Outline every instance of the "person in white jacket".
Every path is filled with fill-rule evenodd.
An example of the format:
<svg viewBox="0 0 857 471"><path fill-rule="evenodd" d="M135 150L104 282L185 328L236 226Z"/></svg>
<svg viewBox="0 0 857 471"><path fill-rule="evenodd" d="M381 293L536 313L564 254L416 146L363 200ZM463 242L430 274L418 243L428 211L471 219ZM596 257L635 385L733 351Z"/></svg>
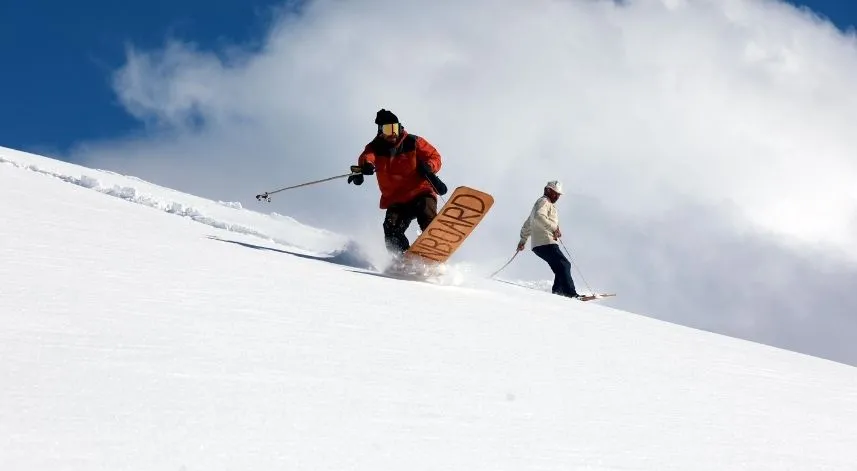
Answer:
<svg viewBox="0 0 857 471"><path fill-rule="evenodd" d="M558 213L555 205L562 193L562 183L553 179L547 183L544 189L544 193L535 203L529 215L522 225L517 250L523 251L528 239L532 238L531 244L533 252L547 263L555 275L552 290L553 294L576 298L578 297L571 274L571 264L559 249L557 241L561 236Z"/></svg>

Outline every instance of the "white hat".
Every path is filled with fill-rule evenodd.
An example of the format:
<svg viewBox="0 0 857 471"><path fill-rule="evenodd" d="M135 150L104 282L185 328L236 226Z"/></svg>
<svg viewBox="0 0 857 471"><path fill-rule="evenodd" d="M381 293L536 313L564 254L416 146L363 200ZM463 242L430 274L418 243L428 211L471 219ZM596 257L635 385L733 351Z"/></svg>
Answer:
<svg viewBox="0 0 857 471"><path fill-rule="evenodd" d="M563 194L562 188L562 184L561 182L556 180L551 180L553 181L549 181L546 185L546 188L550 189L554 191L559 194Z"/></svg>

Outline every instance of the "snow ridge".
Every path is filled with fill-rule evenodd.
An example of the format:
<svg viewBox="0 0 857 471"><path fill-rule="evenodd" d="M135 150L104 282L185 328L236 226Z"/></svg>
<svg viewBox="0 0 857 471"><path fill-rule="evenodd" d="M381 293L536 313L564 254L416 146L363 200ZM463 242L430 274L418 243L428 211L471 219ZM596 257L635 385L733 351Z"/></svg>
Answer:
<svg viewBox="0 0 857 471"><path fill-rule="evenodd" d="M325 259L333 263L367 269L376 269L356 241L324 230L305 226L292 218L275 213L267 215L244 209L240 202L230 202L203 200L228 211L239 211L243 217L260 216L273 223L275 232L280 232L284 229L288 230L287 237L280 237L258 228L261 224L251 221L252 225L229 221L225 218L213 216L196 206L173 199L156 196L133 186L105 182L101 179L82 173L78 177L66 172L44 168L34 163L18 162L0 155L0 162L23 170L27 170L133 203L142 205L171 214L188 218L196 222L227 231L252 236L281 245L304 251L306 255L323 253ZM132 180L148 186L158 186L137 177L128 176L105 170L96 171L120 180ZM165 189L160 193L171 193L175 190ZM300 240L305 243L297 244L295 240ZM78 167L71 163L66 166Z"/></svg>
<svg viewBox="0 0 857 471"><path fill-rule="evenodd" d="M102 184L100 180L87 175L76 177L42 169L33 164L21 165L13 161L0 157L0 162L20 168L56 178L60 180L105 194L123 199L127 201L143 205L176 215L190 218L197 222L217 228L263 238L270 239L268 235L249 227L218 220L204 214L194 207L175 201L166 200L141 192L135 187L114 185L110 186ZM219 203L234 209L241 209L240 203Z"/></svg>

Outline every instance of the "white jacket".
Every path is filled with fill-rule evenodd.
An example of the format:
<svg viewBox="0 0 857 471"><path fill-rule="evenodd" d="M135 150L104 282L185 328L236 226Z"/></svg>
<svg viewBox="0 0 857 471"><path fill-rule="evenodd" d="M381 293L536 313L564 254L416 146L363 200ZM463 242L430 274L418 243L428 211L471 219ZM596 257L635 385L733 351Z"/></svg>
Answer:
<svg viewBox="0 0 857 471"><path fill-rule="evenodd" d="M556 206L545 196L541 196L535 203L529 216L522 225L520 233L520 243L524 244L531 235L532 237L532 247L550 244L556 244L557 242L554 238L554 232L559 226L559 218Z"/></svg>

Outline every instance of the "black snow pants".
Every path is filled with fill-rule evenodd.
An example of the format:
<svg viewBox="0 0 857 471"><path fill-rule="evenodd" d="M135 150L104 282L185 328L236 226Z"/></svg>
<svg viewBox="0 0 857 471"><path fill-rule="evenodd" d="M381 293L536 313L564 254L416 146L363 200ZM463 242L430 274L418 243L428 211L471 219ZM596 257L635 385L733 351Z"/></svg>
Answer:
<svg viewBox="0 0 857 471"><path fill-rule="evenodd" d="M406 203L392 205L387 209L383 227L386 247L389 252L399 255L403 253L410 247L410 243L405 233L415 218L421 230L425 230L437 214L437 201L432 194L423 194Z"/></svg>
<svg viewBox="0 0 857 471"><path fill-rule="evenodd" d="M548 244L537 246L532 249L535 254L548 263L555 276L551 293L564 296L573 297L578 297L571 274L571 265L567 258L562 254L557 244Z"/></svg>

